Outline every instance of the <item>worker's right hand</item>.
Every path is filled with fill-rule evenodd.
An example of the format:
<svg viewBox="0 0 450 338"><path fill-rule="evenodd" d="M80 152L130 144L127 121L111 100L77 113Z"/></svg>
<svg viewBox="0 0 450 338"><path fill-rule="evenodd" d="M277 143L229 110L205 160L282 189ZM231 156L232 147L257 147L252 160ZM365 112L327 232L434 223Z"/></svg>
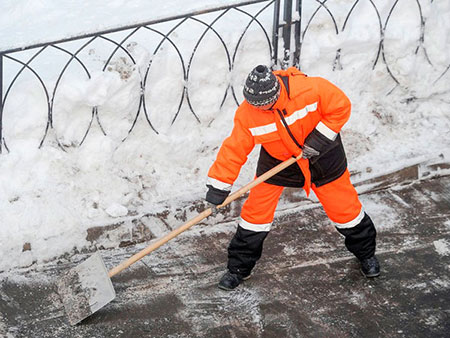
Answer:
<svg viewBox="0 0 450 338"><path fill-rule="evenodd" d="M208 191L206 195L206 201L214 205L219 205L223 203L230 193L230 191L218 189L208 184L207 187L208 187Z"/></svg>
<svg viewBox="0 0 450 338"><path fill-rule="evenodd" d="M211 185L207 185L208 189L208 191L205 198L208 204L208 207L211 208L211 214L214 218L217 215L218 211L217 206L223 203L228 196L230 192L230 191L223 190L215 188Z"/></svg>
<svg viewBox="0 0 450 338"><path fill-rule="evenodd" d="M206 206L207 210L209 208L211 209L211 213L210 216L216 217L219 212L218 207L217 209L217 205L213 204L214 203L207 202L207 208Z"/></svg>

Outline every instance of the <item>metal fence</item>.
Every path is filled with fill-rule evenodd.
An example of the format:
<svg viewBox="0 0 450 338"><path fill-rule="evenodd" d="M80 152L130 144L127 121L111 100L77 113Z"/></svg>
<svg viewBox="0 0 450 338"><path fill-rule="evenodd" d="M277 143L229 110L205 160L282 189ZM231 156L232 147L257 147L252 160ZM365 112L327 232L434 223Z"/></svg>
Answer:
<svg viewBox="0 0 450 338"><path fill-rule="evenodd" d="M182 68L182 76L179 80L183 87L171 123L176 121L182 108L186 106L195 119L200 123L201 121L191 101L191 88L192 66L194 58L201 48L206 36L213 36L221 47L225 56L224 60L216 61L224 63L228 73L232 74L237 62L237 56L242 46L243 39L257 31L267 48L261 52L266 53L274 68L285 68L291 65L302 67L302 54L305 40L315 22L320 15L324 15L331 24L333 34L337 36L343 35L355 14L356 9L364 4L370 11L377 23L378 48L372 64L372 70L381 62L396 86L400 84L385 54L385 34L393 24L393 14L399 5L399 0L390 1L388 14L383 18L376 2L371 0L363 1L357 0L344 10L331 6L332 2L325 0L261 0L248 1L232 6L223 6L209 10L145 22L140 24L92 33L60 40L41 43L24 47L0 51L0 152L11 150L4 132L4 112L9 100L21 87L17 85L23 77L30 76L37 80L44 94L47 111L47 123L38 143L41 148L54 126L55 101L58 95L62 80L75 65L78 73L88 79L92 77L93 68L105 72L111 68L116 58L122 58L133 67L141 67L139 71L139 101L128 135L132 132L136 125L139 116L143 115L151 131L158 134L158 130L152 121L149 109L148 94L152 89L152 83L148 81L154 58L167 46L174 49L178 65ZM144 34L152 34L154 46L146 63L143 68L130 50L130 41L141 38L145 41ZM415 53L423 52L428 63L432 65L425 46L426 24L420 0L413 0L420 20L420 34L417 38L417 46ZM183 53L175 37L190 24L195 23L199 28L192 38L191 50ZM106 136L99 113L100 107L93 105L90 112L90 121L77 146L81 146L89 133L93 123L97 123ZM230 42L220 27L238 15L240 24L235 27L239 36ZM110 49L100 62L93 62L90 50L99 41L109 44ZM50 50L59 54L64 61L59 65L38 66ZM235 104L239 104L235 86L231 80L220 99L221 107L227 98L231 97ZM332 66L334 70L342 69L341 61L342 49L336 48ZM441 79L448 72L449 64L434 81L433 85ZM66 146L57 141L57 143L64 151ZM47 76L51 67L51 77ZM211 65L205 66L212 69Z"/></svg>

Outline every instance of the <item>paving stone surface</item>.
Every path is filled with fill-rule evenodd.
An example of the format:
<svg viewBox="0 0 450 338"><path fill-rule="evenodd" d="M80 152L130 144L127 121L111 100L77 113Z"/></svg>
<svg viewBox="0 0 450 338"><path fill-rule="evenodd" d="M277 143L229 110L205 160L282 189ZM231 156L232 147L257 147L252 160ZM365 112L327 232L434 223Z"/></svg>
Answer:
<svg viewBox="0 0 450 338"><path fill-rule="evenodd" d="M112 302L76 326L69 326L56 291L55 282L59 276L88 257L82 254L39 267L0 274L0 337L450 337L450 175L393 187L362 195L361 199L378 228L378 255L382 268L381 277L368 280L360 274L358 262L345 249L342 238L333 227L320 207L314 204L286 210L278 214L272 230L265 243L264 253L251 278L231 293L217 289L217 282L224 271L226 260L226 248L235 228L234 221L214 226L200 225L181 235L112 279L117 296ZM149 243L101 252L107 266L111 268Z"/></svg>

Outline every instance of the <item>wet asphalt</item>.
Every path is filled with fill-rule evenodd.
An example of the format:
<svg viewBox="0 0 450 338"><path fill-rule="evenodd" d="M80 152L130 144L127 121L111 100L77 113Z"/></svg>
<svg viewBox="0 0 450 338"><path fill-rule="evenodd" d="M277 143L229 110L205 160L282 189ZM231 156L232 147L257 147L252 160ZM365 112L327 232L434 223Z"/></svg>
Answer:
<svg viewBox="0 0 450 338"><path fill-rule="evenodd" d="M217 282L224 271L226 260L226 248L236 226L234 221L214 226L200 225L177 238L112 279L117 296L112 302L74 327L69 325L56 292L55 283L63 273L89 256L80 254L36 267L0 274L0 337L450 337L450 175L391 187L362 194L361 199L378 229L377 255L383 268L379 278L367 279L360 274L358 261L344 248L343 241L318 204L305 208L294 208L278 213L272 230L265 243L264 252L250 279L232 293L217 289ZM110 268L148 244L143 243L130 247L100 251L106 264Z"/></svg>

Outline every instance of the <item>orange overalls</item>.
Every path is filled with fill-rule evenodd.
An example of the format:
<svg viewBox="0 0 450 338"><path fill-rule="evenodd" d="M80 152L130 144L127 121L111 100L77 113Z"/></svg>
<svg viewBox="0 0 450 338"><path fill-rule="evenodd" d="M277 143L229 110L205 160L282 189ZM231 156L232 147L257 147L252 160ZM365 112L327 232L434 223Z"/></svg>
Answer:
<svg viewBox="0 0 450 338"><path fill-rule="evenodd" d="M346 160L339 134L342 127L349 119L352 104L342 91L327 80L317 77L308 77L296 68L292 67L286 70L274 72L283 84L279 98L272 110L264 111L254 107L245 101L238 107L234 120L234 125L231 135L225 139L212 166L208 173L208 183L217 189L230 190L249 154L258 143L262 146L257 175L292 156L298 156L307 136L315 129L335 144L332 149L315 163L306 159L301 159L287 169L277 178L270 179L252 189L242 209L238 230L245 232L247 237L256 235L251 232L264 232L259 237L261 247L256 248L256 261L261 254L262 242L270 229L279 198L285 186L301 186L309 196L310 188L314 191L330 219L335 223L338 230L352 228L361 223L365 215L356 191L350 181L349 173L346 167ZM252 246L248 240L240 240L240 246ZM241 273L245 270L249 273L249 269L240 269ZM283 123L288 125L288 130Z"/></svg>

